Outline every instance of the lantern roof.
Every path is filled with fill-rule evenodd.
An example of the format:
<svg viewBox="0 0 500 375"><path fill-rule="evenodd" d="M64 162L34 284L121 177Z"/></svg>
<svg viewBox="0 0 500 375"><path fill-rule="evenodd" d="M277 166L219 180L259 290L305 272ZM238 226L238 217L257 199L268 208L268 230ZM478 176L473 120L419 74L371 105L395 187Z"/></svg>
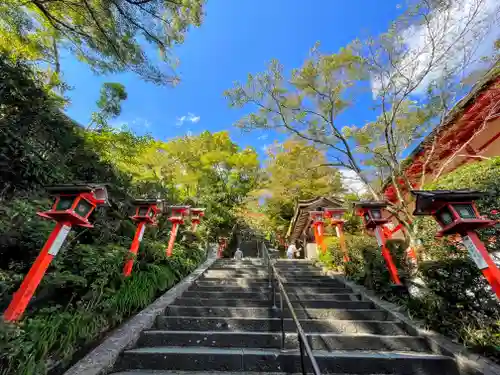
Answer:
<svg viewBox="0 0 500 375"><path fill-rule="evenodd" d="M449 202L470 202L481 198L488 194L488 193L475 190L460 189L458 190L435 190L431 191L421 190L411 190L412 194L416 196L416 205L413 215L417 216L422 215L430 215L444 203Z"/></svg>
<svg viewBox="0 0 500 375"><path fill-rule="evenodd" d="M183 215L188 215L190 210L191 206L187 205L169 205L171 206L166 206L164 209L164 211L168 209L169 210L174 213L179 213Z"/></svg>
<svg viewBox="0 0 500 375"><path fill-rule="evenodd" d="M46 190L52 195L67 194L71 194L92 193L95 200L97 204L101 204L108 205L108 196L106 186L106 184L82 183L76 183L72 184L62 184L46 186Z"/></svg>
<svg viewBox="0 0 500 375"><path fill-rule="evenodd" d="M46 186L46 190L50 193L54 195L64 193L69 193L69 194L73 193L77 194L78 193L92 192L96 188L95 184L94 186L89 184L60 184L58 185L54 185Z"/></svg>
<svg viewBox="0 0 500 375"><path fill-rule="evenodd" d="M143 199L135 199L132 203L137 206L138 205L148 205L159 204L163 202L165 200L153 198L145 198Z"/></svg>

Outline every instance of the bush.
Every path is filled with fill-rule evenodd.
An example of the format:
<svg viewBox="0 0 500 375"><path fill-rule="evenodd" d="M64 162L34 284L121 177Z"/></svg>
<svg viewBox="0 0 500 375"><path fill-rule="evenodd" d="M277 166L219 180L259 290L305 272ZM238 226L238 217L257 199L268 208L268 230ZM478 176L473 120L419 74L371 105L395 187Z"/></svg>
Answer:
<svg viewBox="0 0 500 375"><path fill-rule="evenodd" d="M452 236L441 238L434 237L439 227L433 219L420 217L415 220L418 235L422 245L421 258L416 274L412 274L420 287L408 279L408 285L417 290L410 295L403 296L391 294L390 279L383 258L374 238L368 236L347 235L347 242L351 260L344 268L345 274L358 283L379 293L381 297L398 303L405 307L411 316L419 318L430 329L436 330L465 345L475 351L489 356L496 361L500 361L500 304L480 271L469 257L459 238ZM464 166L443 177L438 181L425 187L426 190L445 189L475 189L492 193L477 203L479 211L493 219L500 220L500 157ZM401 277L404 282L407 276L404 261L405 243L398 241L388 241L388 245ZM481 230L479 234L490 252L500 250L499 236L500 226ZM322 260L333 267L342 264L341 253L337 243L333 243L327 256Z"/></svg>
<svg viewBox="0 0 500 375"><path fill-rule="evenodd" d="M346 244L348 249L350 261L345 264L343 260L343 253L337 238L333 237L329 238L327 242L328 246L328 252L319 256L320 261L328 267L335 270L343 271L345 275L358 283L383 294L385 298L392 299L394 298L390 275L387 269L386 264L375 238L371 236L358 234L352 234L346 233ZM394 261L399 270L399 274L400 278L404 279L406 275L403 269L404 250L405 246L403 242L398 240L388 241L388 246L391 252Z"/></svg>
<svg viewBox="0 0 500 375"><path fill-rule="evenodd" d="M414 296L412 300L404 301L410 311L421 319L431 328L449 336L463 343L470 348L500 361L500 305L484 277L470 257L458 237L434 238L438 227L432 218L418 218L416 223L423 248L423 261L419 266L417 276L427 288L421 295ZM466 165L444 176L436 182L425 186L425 190L446 189L472 189L491 193L476 203L481 214L496 220L500 219L498 212L500 205L500 156L492 159ZM494 227L480 230L479 235L490 252L500 251L500 225Z"/></svg>
<svg viewBox="0 0 500 375"><path fill-rule="evenodd" d="M131 176L122 172L113 164L104 161L88 134L63 113L58 98L44 91L42 85L33 81L33 73L20 62L14 63L0 55L0 81L2 85L0 96L0 200L0 307L3 311L11 300L11 295L19 286L54 226L53 222L38 218L35 212L46 210L50 205L42 185L80 181L109 182L110 207L96 209L89 218L95 228L74 228L48 270L21 321L14 324L0 323L0 374L41 375L52 369L59 373L77 357L99 341L105 333L144 307L192 271L205 258L196 236L184 240L180 234L171 259L164 255L170 223L162 216L158 228L147 228L130 278L124 279L122 270L136 227L129 219L131 198L141 191L141 184L145 184L154 196L165 196L165 187L142 181L132 181Z"/></svg>
<svg viewBox="0 0 500 375"><path fill-rule="evenodd" d="M194 270L204 258L205 253L198 247L176 244L172 258L165 257L165 244L144 239L131 277L124 279L122 270L127 248L111 244L102 246L79 244L70 249L67 248L59 254L37 291L36 300L32 303L23 320L16 324L0 323L0 366L3 374L45 374L49 368L58 367L65 368L72 360L74 354L94 343L106 332L133 314L146 307L156 298ZM16 289L22 277L15 277L16 282L2 288L10 291ZM8 284L2 279L2 284Z"/></svg>

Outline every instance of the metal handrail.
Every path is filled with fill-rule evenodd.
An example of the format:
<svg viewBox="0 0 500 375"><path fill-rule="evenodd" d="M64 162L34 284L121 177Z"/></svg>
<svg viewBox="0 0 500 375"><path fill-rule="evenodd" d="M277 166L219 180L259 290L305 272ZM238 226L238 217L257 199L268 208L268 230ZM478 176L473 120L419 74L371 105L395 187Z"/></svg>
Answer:
<svg viewBox="0 0 500 375"><path fill-rule="evenodd" d="M298 319L292 304L278 273L271 259L266 245L263 242L263 254L269 269L269 280L272 297L273 308L277 308L276 303L276 285L277 283L280 295L280 310L282 338L281 341L281 349L284 350L285 346L284 314L283 298L290 312L292 319L296 326L298 337L301 360L301 367L303 375L307 374L304 362L304 351L309 359L315 375L321 375L321 372L308 341L305 333Z"/></svg>

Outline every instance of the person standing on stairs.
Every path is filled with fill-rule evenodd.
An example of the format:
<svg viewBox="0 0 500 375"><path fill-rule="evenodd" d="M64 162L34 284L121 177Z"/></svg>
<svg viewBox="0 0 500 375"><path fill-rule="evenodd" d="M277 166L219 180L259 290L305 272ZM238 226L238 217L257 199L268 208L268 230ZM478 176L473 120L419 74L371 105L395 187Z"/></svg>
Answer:
<svg viewBox="0 0 500 375"><path fill-rule="evenodd" d="M237 260L242 260L243 258L243 252L239 249L241 248L237 248L237 249L234 255L234 259Z"/></svg>
<svg viewBox="0 0 500 375"><path fill-rule="evenodd" d="M287 258L289 259L293 259L296 252L297 252L297 247L296 249L295 243L292 242L289 246L287 250Z"/></svg>

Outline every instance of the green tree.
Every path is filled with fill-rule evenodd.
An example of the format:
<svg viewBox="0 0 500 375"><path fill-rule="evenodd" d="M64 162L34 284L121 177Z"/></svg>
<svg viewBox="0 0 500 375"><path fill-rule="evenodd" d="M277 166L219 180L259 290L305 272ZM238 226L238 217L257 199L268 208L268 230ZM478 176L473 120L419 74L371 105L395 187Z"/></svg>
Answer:
<svg viewBox="0 0 500 375"><path fill-rule="evenodd" d="M248 221L249 226L257 226L261 230L266 227L267 231L274 231L283 235L293 214L294 207L298 200L313 198L319 196L332 196L343 192L341 176L338 170L328 165L325 155L323 150L314 145L309 144L300 138L292 138L280 144L276 143L269 149L267 154L268 158L259 183L259 189L253 191L250 198L241 214L242 218ZM264 199L263 206L257 203Z"/></svg>
<svg viewBox="0 0 500 375"><path fill-rule="evenodd" d="M178 80L173 70L176 63L170 51L171 47L184 41L184 35L191 25L199 26L202 21L204 0L184 0L180 1L162 0L45 0L5 0L0 5L0 49L7 51L12 58L23 59L50 66L49 72L57 76L60 71L60 49L70 51L81 61L86 62L96 73L110 73L131 71L141 76L144 80L160 84L173 84ZM146 43L152 45L160 50L160 61L166 65L159 63L157 58L149 57Z"/></svg>
<svg viewBox="0 0 500 375"><path fill-rule="evenodd" d="M255 188L259 169L258 155L251 148L241 149L230 139L228 132L211 133L207 131L197 136L182 137L165 142L155 140L148 136L138 136L128 130L106 128L98 132L89 132L86 136L87 140L99 153L103 160L113 165L117 170L130 176L134 184L136 196L155 196L167 199L171 202L182 202L207 208L207 214L200 227L201 231L209 232L212 237L219 230L226 231L230 229L234 220L234 208L242 203L248 192Z"/></svg>
<svg viewBox="0 0 500 375"><path fill-rule="evenodd" d="M210 133L206 131L197 136L179 138L166 143L164 149L167 156L171 161L170 165L173 169L172 174L181 201L191 200L198 205L206 206L208 212L205 221L205 229L211 231L210 235L215 236L217 232L228 234L234 224L235 217L234 210L255 186L259 169L259 161L256 153L252 148L241 149L231 140L227 132Z"/></svg>
<svg viewBox="0 0 500 375"><path fill-rule="evenodd" d="M90 123L87 130L93 127L101 128L101 129L108 126L108 120L118 117L121 113L122 107L122 101L127 100L127 93L124 86L121 83L105 82L100 91L100 96L97 104L99 111L92 114Z"/></svg>
<svg viewBox="0 0 500 375"><path fill-rule="evenodd" d="M244 130L267 129L282 131L327 148L328 164L348 169L356 173L374 199L383 199L380 181L393 181L400 202L389 205L389 210L409 229L413 220L410 206L412 198L407 192L413 187L405 173L404 156L432 129L446 121L448 111L467 88L461 80L471 63L478 61L477 46L495 25L494 10L500 10L500 5L495 5L493 10L485 6L485 0L459 0L454 2L425 0L411 2L406 12L383 35L364 41L355 41L335 54L321 54L316 46L302 67L293 70L287 78L279 61L273 60L265 72L248 76L247 82L237 84L225 93L232 107L250 106L255 110L235 124ZM364 124L342 124L340 115L348 111L358 111L354 99L371 86L373 99L369 109L374 110L375 120ZM425 163L422 173L422 181L427 171ZM420 41L416 47L410 41Z"/></svg>
<svg viewBox="0 0 500 375"><path fill-rule="evenodd" d="M328 149L329 165L351 169L358 173L363 182L370 188L369 181L363 172L361 164L354 154L353 145L348 141L349 135L344 134L337 120L338 116L349 108L351 90L359 80L363 78L363 59L355 54L351 46L341 49L337 54L321 55L316 46L311 52L311 56L301 68L293 70L289 79L284 76L282 64L275 60L271 62L267 71L256 75L249 75L246 84L236 84L234 88L225 92L231 106L238 107L253 105L257 107L255 112L243 118L235 125L245 130L260 129L270 129L283 130L289 134Z"/></svg>

